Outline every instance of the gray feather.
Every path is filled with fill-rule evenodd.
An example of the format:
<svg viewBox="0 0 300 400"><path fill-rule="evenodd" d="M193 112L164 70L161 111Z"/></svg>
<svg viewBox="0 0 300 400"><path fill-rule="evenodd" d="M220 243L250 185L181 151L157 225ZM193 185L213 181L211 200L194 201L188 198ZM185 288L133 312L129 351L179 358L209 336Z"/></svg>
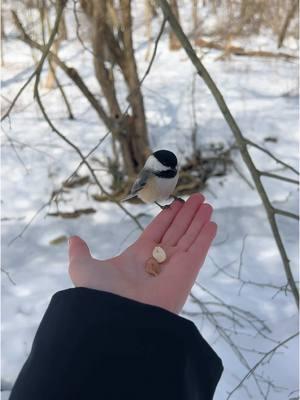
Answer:
<svg viewBox="0 0 300 400"><path fill-rule="evenodd" d="M144 188L148 180L152 173L148 170L147 169L143 169L138 176L132 187L130 192L126 198L121 201L125 201L130 199L136 196L139 191Z"/></svg>

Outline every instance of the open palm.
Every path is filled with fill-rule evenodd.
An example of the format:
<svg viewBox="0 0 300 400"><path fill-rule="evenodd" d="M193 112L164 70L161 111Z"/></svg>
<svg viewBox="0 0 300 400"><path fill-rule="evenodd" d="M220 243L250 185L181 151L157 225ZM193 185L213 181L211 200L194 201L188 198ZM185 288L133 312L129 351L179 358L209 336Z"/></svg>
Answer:
<svg viewBox="0 0 300 400"><path fill-rule="evenodd" d="M141 302L161 307L175 313L180 312L193 285L200 268L203 264L209 248L215 236L217 228L216 224L210 221L213 207L204 203L204 197L200 194L194 194L184 203L175 200L170 207L160 212L147 227L137 240L120 255L106 260L93 259L86 243L76 236L70 238L69 245L69 272L74 285L106 291ZM161 264L162 268L161 273L154 277L149 275L145 270L146 261L152 256L153 248L159 244L164 249L167 255L167 260Z"/></svg>

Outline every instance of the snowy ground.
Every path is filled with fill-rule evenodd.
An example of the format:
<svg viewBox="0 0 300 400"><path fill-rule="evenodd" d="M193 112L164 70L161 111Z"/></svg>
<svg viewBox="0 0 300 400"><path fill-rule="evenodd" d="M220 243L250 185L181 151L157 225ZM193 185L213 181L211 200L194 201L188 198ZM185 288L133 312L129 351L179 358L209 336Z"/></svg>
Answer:
<svg viewBox="0 0 300 400"><path fill-rule="evenodd" d="M89 195L95 191L95 187L85 186L64 196L65 202L59 204L60 210L93 207L98 211L94 214L70 220L47 217L48 207L43 208L23 234L18 237L39 209L49 201L52 191L59 188L79 164L78 156L53 133L44 121L33 100L31 84L18 102L10 118L2 124L2 267L9 275L2 273L2 392L4 400L29 352L35 332L52 295L57 291L72 286L67 273L67 247L66 240L51 244L57 237L78 234L88 242L95 257L104 258L117 254L137 237L138 232L133 222L112 203L95 203ZM201 333L222 358L225 370L214 399L223 400L234 389L252 366L268 351L297 331L298 327L297 311L290 292L280 291L267 285L282 287L287 283L281 261L260 198L232 168L224 178L211 178L204 193L215 209L214 218L219 227L218 234L205 265L192 292L210 310L210 318L191 297L184 308L183 315L196 323ZM236 58L226 61L215 61L220 54L211 50L202 60L222 92L244 135L273 152L276 156L298 169L298 124L297 67L295 63L276 60ZM191 96L194 69L183 51L169 53L167 35L161 40L153 67L143 86L152 149L167 148L176 151L182 162L191 150L192 111ZM297 339L293 339L271 357L267 357L257 371L257 381L252 376L230 397L235 400L258 399L269 390L269 399L276 400L297 398L298 384L298 354ZM55 125L86 154L106 132L104 128L85 100L64 75L58 74L72 103L75 121L67 120L64 105L57 90L42 90L43 100ZM213 143L222 143L226 146L233 144L233 137L209 92L201 80L196 79L196 106L198 129L197 142L202 149ZM11 38L5 44L5 65L2 71L3 111L7 106L6 99L12 99L33 70L31 54L26 46ZM61 56L79 70L94 93L98 91L90 55L73 40L63 45ZM276 180L265 179L266 188L276 206L297 213L298 195L297 186ZM298 277L297 224L294 220L279 217L280 227L295 276ZM259 150L251 152L258 167L294 178L293 173L281 167ZM145 58L146 48L141 27L136 34L136 50L141 74L148 67ZM142 222L145 226L158 211L156 207L143 205L125 205L134 214L145 213ZM110 153L110 144L108 138L95 153L99 159ZM251 179L239 155L236 151L233 156L238 169ZM222 332L215 327L214 321L223 328ZM105 181L105 174L100 172L98 176ZM275 138L276 142L265 141L269 137ZM50 211L56 211L55 205L51 205ZM265 43L260 37L262 49Z"/></svg>

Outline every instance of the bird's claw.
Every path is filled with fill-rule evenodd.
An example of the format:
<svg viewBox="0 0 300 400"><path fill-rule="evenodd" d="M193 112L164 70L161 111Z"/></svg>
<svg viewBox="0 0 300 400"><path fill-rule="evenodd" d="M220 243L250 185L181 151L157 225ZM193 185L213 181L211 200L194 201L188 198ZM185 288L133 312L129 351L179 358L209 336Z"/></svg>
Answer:
<svg viewBox="0 0 300 400"><path fill-rule="evenodd" d="M177 200L184 203L186 201L181 198L174 195L170 196L176 201Z"/></svg>
<svg viewBox="0 0 300 400"><path fill-rule="evenodd" d="M170 208L171 204L162 205L155 201L155 204L159 206L162 210Z"/></svg>

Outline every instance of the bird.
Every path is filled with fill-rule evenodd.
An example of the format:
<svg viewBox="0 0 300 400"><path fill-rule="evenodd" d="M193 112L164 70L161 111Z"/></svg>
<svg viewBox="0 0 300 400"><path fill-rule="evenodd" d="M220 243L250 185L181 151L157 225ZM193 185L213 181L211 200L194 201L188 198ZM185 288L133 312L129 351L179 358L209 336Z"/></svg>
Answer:
<svg viewBox="0 0 300 400"><path fill-rule="evenodd" d="M165 200L172 196L175 199L182 200L172 194L177 184L178 178L178 163L176 155L172 152L168 150L157 150L150 155L147 159L144 166L140 172L130 191L129 195L122 201L128 200L136 196L140 198L145 203L155 203L162 209L168 208L171 205L162 205L158 202Z"/></svg>

